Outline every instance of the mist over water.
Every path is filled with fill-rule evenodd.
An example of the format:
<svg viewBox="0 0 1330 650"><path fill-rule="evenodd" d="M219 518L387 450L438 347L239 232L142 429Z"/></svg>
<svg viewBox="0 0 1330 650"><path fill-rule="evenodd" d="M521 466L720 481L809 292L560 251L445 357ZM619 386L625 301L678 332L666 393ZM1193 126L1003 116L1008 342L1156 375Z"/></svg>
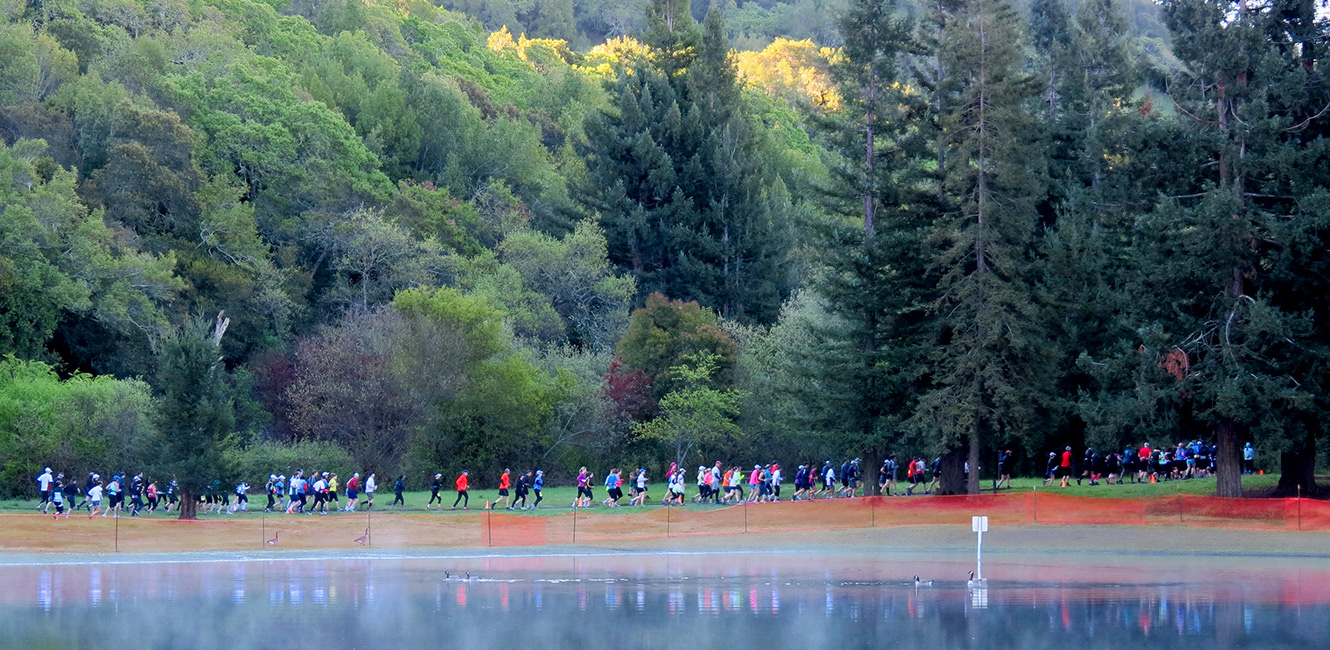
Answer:
<svg viewBox="0 0 1330 650"><path fill-rule="evenodd" d="M1245 560L1176 568L1135 570L1128 562L996 563L987 589L967 588L964 562L847 554L751 554L722 554L404 559L291 559L0 567L0 627L3 647L298 648L691 648L1135 648L1324 647L1330 636L1330 599L1316 586L1326 571L1286 566L1253 567ZM913 586L911 568L936 577L932 586ZM1140 580L1155 573L1160 581Z"/></svg>

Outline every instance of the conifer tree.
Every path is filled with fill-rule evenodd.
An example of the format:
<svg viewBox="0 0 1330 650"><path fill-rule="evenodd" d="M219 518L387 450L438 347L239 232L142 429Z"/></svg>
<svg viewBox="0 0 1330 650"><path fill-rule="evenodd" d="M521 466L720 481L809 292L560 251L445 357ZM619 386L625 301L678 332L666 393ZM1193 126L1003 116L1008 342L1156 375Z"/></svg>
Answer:
<svg viewBox="0 0 1330 650"><path fill-rule="evenodd" d="M788 198L744 107L719 10L709 13L705 37L684 18L666 19L671 5L659 1L651 6L653 58L620 76L615 87L616 111L594 114L585 122L588 135L586 203L602 217L611 261L635 274L640 297L659 292L671 298L697 301L730 317L768 322L774 319L791 282L781 265L789 248L787 226L779 220Z"/></svg>
<svg viewBox="0 0 1330 650"><path fill-rule="evenodd" d="M941 157L946 162L937 175L939 194L947 200L932 229L933 266L939 276L931 323L936 344L930 372L932 384L921 397L913 422L943 453L942 492L978 492L981 442L987 437L1011 435L1032 425L1046 396L1048 344L1039 320L1033 281L1032 247L1036 220L1036 205L1044 186L1034 118L1026 109L1039 87L1023 70L1023 29L1019 18L1005 0L968 0L944 12L941 48L932 53L955 79L947 86L934 86L942 110L936 116ZM971 470L963 481L967 461Z"/></svg>
<svg viewBox="0 0 1330 650"><path fill-rule="evenodd" d="M822 399L802 398L820 411L819 429L848 438L834 441L838 447L858 450L873 468L900 437L901 423L916 397L916 360L921 354L920 326L930 277L920 253L925 207L932 198L920 194L920 158L924 157L927 143L908 127L910 118L922 114L918 96L904 93L903 57L913 46L910 23L898 15L896 2L880 0L855 0L838 22L845 45L831 72L842 96L843 110L820 123L842 163L834 168L828 195L843 224L824 233L817 288L833 318L816 326L815 366L820 374L811 384L821 387Z"/></svg>
<svg viewBox="0 0 1330 650"><path fill-rule="evenodd" d="M1309 198L1324 195L1327 178L1316 148L1307 146L1305 131L1324 125L1328 95L1315 60L1301 42L1312 8L1209 0L1171 0L1164 7L1177 55L1186 69L1168 88L1181 116L1182 138L1207 154L1201 163L1175 170L1191 187L1162 199L1140 222L1136 290L1162 289L1161 301L1139 301L1137 318L1159 334L1145 344L1146 359L1165 369L1144 372L1157 383L1176 383L1175 408L1192 416L1217 442L1218 496L1241 497L1241 441L1247 437L1278 448L1307 445L1306 423L1315 420L1319 406L1314 359L1322 355L1315 347L1306 297L1282 293L1287 289L1270 265L1307 236L1316 222Z"/></svg>
<svg viewBox="0 0 1330 650"><path fill-rule="evenodd" d="M193 320L163 343L159 373L162 395L158 403L158 443L154 445L161 458L152 471L163 480L178 480L181 500L180 519L195 519L197 499L209 482L218 479L227 480L223 456L223 441L231 434L234 423L234 408L225 381L225 367L219 355L221 339L229 322L221 313L211 328L206 320Z"/></svg>

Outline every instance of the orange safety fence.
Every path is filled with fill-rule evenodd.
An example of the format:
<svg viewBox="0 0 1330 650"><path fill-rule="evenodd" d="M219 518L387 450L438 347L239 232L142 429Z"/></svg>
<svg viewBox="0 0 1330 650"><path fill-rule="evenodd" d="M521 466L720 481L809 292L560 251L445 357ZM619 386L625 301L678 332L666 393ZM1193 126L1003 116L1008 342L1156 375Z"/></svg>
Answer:
<svg viewBox="0 0 1330 650"><path fill-rule="evenodd" d="M544 516L496 512L335 514L327 516L277 515L263 518L184 520L84 517L55 521L40 515L16 514L0 516L0 550L107 552L237 551L268 548L320 550L370 548L530 546L614 542L664 538L925 525L969 525L972 515L987 515L991 525L1082 524L1171 525L1269 530L1330 531L1330 502L1308 499L1232 499L1192 496L1140 498L1078 497L1040 491L963 496L883 497L750 504L714 509L652 507L634 511L576 511Z"/></svg>

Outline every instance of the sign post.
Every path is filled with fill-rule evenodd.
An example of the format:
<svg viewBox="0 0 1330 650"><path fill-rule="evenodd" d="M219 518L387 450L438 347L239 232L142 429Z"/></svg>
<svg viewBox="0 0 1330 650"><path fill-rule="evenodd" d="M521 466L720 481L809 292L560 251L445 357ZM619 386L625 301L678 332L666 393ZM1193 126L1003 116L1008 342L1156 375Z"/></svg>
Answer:
<svg viewBox="0 0 1330 650"><path fill-rule="evenodd" d="M977 570L976 579L981 585L983 581L982 566L982 534L988 530L988 516L972 516L972 531L977 533L978 538L977 545Z"/></svg>

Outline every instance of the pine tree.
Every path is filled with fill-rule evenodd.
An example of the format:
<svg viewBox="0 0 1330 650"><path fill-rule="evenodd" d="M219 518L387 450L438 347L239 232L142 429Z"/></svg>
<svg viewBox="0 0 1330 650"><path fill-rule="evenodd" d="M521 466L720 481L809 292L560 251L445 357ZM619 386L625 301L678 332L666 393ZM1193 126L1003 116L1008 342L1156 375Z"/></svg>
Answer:
<svg viewBox="0 0 1330 650"><path fill-rule="evenodd" d="M936 252L931 262L940 276L931 318L937 345L931 368L931 385L923 395L912 421L943 451L942 492L978 492L980 445L986 437L1010 435L1031 425L1047 395L1048 336L1039 323L1032 254L1037 202L1044 188L1034 119L1026 109L1038 90L1036 82L1023 72L1022 25L1009 4L1001 0L969 0L944 11L941 48L932 54L954 78L948 86L935 85L938 130L939 156L938 191L947 200L930 234ZM967 461L971 470L967 482L962 480Z"/></svg>
<svg viewBox="0 0 1330 650"><path fill-rule="evenodd" d="M756 129L745 111L719 10L709 13L705 37L695 39L696 25L689 29L686 20L665 21L666 4L653 4L653 61L641 63L621 76L613 89L617 111L591 115L585 126L588 134L586 204L602 216L611 261L635 274L640 297L657 291L671 298L697 301L729 317L766 322L773 321L791 283L781 266L789 247L787 225L779 221L788 199Z"/></svg>
<svg viewBox="0 0 1330 650"><path fill-rule="evenodd" d="M927 144L908 123L922 111L917 95L904 93L903 58L913 47L910 22L899 16L895 2L879 0L855 0L838 22L845 47L831 71L842 97L843 111L820 122L841 163L832 169L833 183L828 192L833 210L844 218L843 226L830 228L823 236L820 259L823 268L815 283L829 312L836 317L816 327L815 368L820 375L805 383L818 387L823 397L794 396L817 408L816 427L827 433L846 437L833 442L840 448L858 450L873 468L900 438L902 416L910 411L917 391L917 358L922 354L921 325L930 277L920 253L926 207L933 197L919 194L921 167Z"/></svg>
<svg viewBox="0 0 1330 650"><path fill-rule="evenodd" d="M1322 355L1315 347L1305 297L1281 293L1289 288L1271 271L1272 263L1310 233L1309 198L1324 194L1327 178L1316 149L1307 145L1304 132L1325 119L1326 87L1300 43L1311 9L1210 0L1173 0L1164 7L1177 55L1185 65L1183 74L1171 82L1170 93L1181 116L1182 138L1207 154L1201 163L1174 171L1191 186L1163 199L1141 221L1137 236L1139 288L1164 289L1163 300L1142 304L1137 317L1161 333L1145 351L1173 372L1153 371L1155 383L1176 383L1176 406L1213 431L1217 444L1218 496L1241 497L1241 439L1254 436L1259 443L1284 448L1307 445L1306 423L1316 419L1319 407L1314 359Z"/></svg>
<svg viewBox="0 0 1330 650"><path fill-rule="evenodd" d="M160 460L153 469L153 474L178 481L181 500L180 519L195 519L196 498L213 479L227 479L223 457L223 443L232 432L235 412L224 379L225 369L219 356L220 342L230 320L220 314L211 328L205 320L192 321L163 343L160 361L159 382L163 393L159 401L157 424L160 440L154 447L160 453Z"/></svg>

